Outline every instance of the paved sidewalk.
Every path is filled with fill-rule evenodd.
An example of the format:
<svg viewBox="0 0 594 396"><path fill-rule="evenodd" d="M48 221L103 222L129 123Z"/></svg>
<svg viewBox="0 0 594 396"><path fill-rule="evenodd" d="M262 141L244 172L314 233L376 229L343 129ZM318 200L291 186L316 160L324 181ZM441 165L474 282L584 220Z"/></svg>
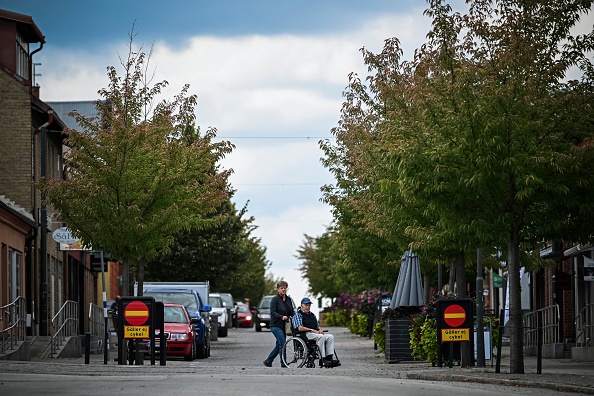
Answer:
<svg viewBox="0 0 594 396"><path fill-rule="evenodd" d="M341 367L328 370L324 369L301 369L285 371L278 368L280 375L317 376L327 375L349 377L384 378L456 382L468 382L548 389L561 392L573 392L594 395L594 362L582 362L569 359L542 359L541 374L537 374L537 359L533 356L524 356L525 374L509 374L509 349L504 347L500 373L495 372L496 359L488 360L485 368L463 368L459 366L448 367L446 362L443 367L435 367L430 363L418 361L388 364L383 354L374 349L374 343L370 338L353 335L347 328L328 328L335 338L336 352L342 363ZM232 330L227 338L222 338L212 344L213 356L208 359L191 362L175 361L165 366L153 366L150 373L165 373L172 374L179 371L180 365L203 374L214 375L224 373L237 374L237 368L241 367L241 372L268 373L277 367L270 369L263 366L261 357L268 353L274 337L269 334L256 333L248 329ZM102 355L90 355L90 364L86 366L84 357L67 359L45 359L41 361L28 362L0 361L0 372L9 373L61 373L68 372L74 375L130 375L149 368L142 369L138 366L119 366L112 360L117 355L115 351L111 351L108 365L103 365L104 359ZM239 347L254 351L256 358Z"/></svg>
<svg viewBox="0 0 594 396"><path fill-rule="evenodd" d="M509 347L502 347L502 355L500 373L496 373L496 353L494 353L493 360L488 360L485 368L464 368L455 365L451 368L447 367L447 362L441 367L435 367L430 363L419 361L388 364L385 359L383 354L373 350L373 341L369 339L355 336L346 329L339 329L335 328L330 330L335 336L338 351L352 344L356 345L361 358L365 359L370 353L374 354L377 360L400 374L396 376L402 378L435 381L486 383L511 386L541 388L565 392L574 392L594 395L594 362L582 362L569 359L549 359L543 358L541 364L541 374L537 374L537 358L533 356L524 356L524 374L510 374L510 369Z"/></svg>

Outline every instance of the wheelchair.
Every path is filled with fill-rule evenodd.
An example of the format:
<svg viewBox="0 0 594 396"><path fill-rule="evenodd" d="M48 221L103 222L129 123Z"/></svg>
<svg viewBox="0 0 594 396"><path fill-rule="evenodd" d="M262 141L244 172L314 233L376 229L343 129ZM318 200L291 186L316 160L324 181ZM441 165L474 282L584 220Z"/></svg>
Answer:
<svg viewBox="0 0 594 396"><path fill-rule="evenodd" d="M310 340L306 337L307 332L293 331L292 335L286 341L282 348L281 355L282 363L291 368L302 368L300 367L312 368L316 368L316 362L319 361L319 367L335 367L325 365L324 360L321 355L320 350L315 340ZM335 352L336 359L338 359L338 357Z"/></svg>

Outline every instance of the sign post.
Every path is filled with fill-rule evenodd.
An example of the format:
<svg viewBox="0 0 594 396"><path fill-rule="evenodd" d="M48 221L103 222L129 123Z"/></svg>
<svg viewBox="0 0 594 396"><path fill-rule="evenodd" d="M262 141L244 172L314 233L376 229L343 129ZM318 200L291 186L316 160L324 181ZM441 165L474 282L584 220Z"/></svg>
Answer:
<svg viewBox="0 0 594 396"><path fill-rule="evenodd" d="M438 354L438 366L442 368L442 349L443 343L449 343L449 367L452 367L454 351L453 347L454 343L468 342L473 346L473 331L471 331L473 324L473 308L471 299L445 299L443 300L438 300L436 305L437 311L437 329L438 345L439 349Z"/></svg>
<svg viewBox="0 0 594 396"><path fill-rule="evenodd" d="M154 352L155 340L156 306L154 298L150 296L142 296L138 297L120 297L118 304L118 312L121 312L120 316L118 338L118 364L124 364L124 360L123 351L129 340L131 345L136 345L136 353L138 351L139 346L143 339L150 339L151 351L151 364L155 365L155 350ZM132 350L128 350L128 359L132 364L134 354ZM137 364L140 364L137 358Z"/></svg>

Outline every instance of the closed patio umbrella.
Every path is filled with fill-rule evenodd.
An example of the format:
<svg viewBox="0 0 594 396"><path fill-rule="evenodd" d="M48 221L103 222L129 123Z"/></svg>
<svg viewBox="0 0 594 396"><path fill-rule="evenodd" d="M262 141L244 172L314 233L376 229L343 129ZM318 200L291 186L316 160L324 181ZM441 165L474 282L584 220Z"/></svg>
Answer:
<svg viewBox="0 0 594 396"><path fill-rule="evenodd" d="M400 269L390 306L393 309L403 307L420 307L424 305L423 291L419 259L417 255L410 250L408 250L403 255Z"/></svg>

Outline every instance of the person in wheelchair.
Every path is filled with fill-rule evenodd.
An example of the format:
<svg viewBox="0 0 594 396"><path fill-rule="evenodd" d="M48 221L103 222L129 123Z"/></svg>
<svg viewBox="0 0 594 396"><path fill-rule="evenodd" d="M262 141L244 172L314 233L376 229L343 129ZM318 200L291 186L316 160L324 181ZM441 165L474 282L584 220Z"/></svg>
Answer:
<svg viewBox="0 0 594 396"><path fill-rule="evenodd" d="M306 339L315 341L319 349L321 357L323 357L323 365L327 367L335 367L340 366L339 360L332 360L335 353L334 348L334 338L332 334L324 333L315 314L311 312L311 307L312 301L306 297L301 300L300 307L292 318L293 330L300 332L305 332ZM319 364L322 365L322 360Z"/></svg>

